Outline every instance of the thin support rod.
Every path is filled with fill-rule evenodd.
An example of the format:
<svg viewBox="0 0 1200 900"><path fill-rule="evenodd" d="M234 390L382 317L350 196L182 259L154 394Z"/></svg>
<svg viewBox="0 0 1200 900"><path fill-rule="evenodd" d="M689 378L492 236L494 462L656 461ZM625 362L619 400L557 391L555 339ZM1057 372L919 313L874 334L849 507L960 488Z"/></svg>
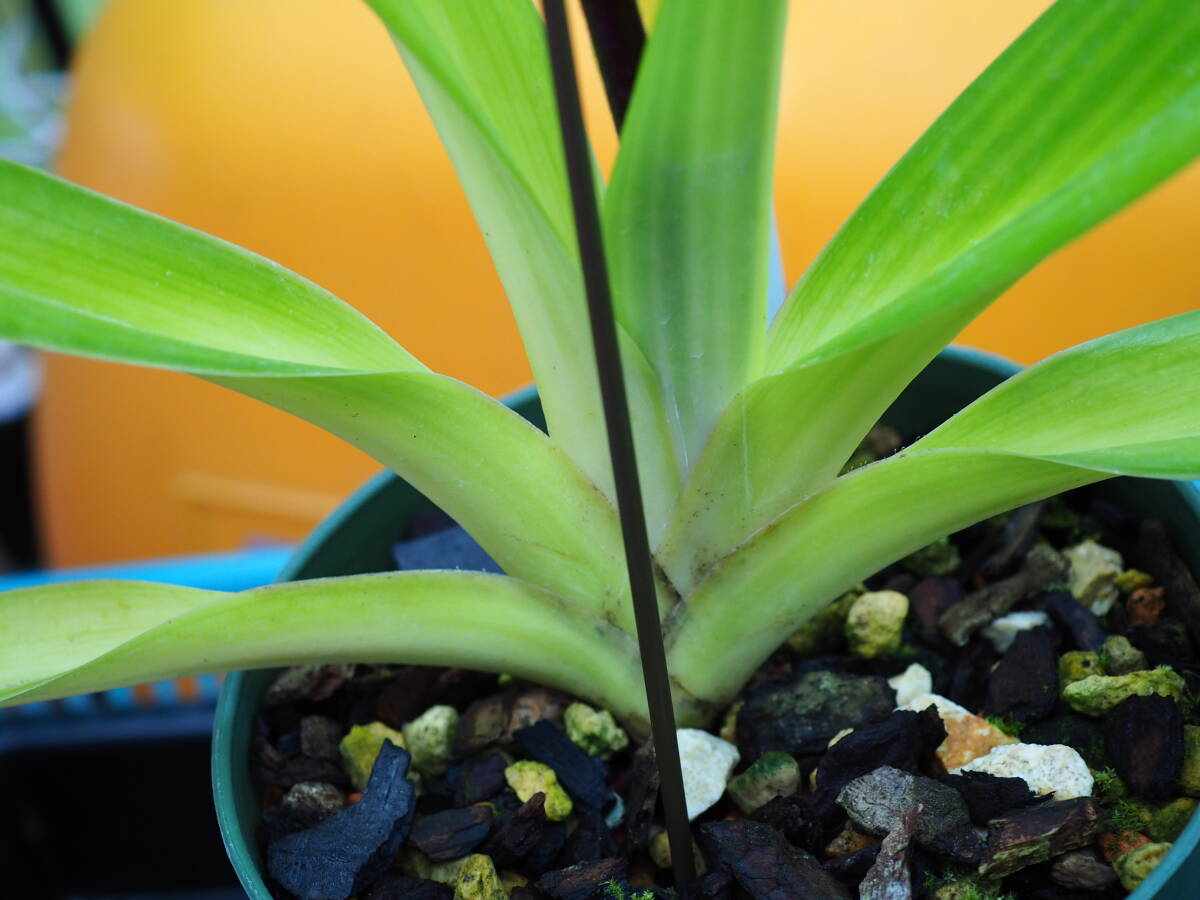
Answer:
<svg viewBox="0 0 1200 900"><path fill-rule="evenodd" d="M598 371L636 625L667 830L677 888L681 891L695 879L692 840L687 816L672 700L635 455L633 438L623 377L588 145L583 124L568 25L562 0L545 0L545 10L552 71Z"/></svg>

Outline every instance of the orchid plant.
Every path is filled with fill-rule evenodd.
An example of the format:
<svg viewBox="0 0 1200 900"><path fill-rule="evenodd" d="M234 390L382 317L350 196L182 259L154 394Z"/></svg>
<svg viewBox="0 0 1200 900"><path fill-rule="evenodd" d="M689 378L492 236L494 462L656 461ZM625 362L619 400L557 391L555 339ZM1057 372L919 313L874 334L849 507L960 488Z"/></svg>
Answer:
<svg viewBox="0 0 1200 900"><path fill-rule="evenodd" d="M786 635L851 584L941 536L1017 505L1118 474L1174 479L1200 477L1200 312L1187 313L1092 341L1034 364L895 456L839 474L864 434L905 386L963 327L1039 261L1185 166L1200 152L1200 5L1190 0L1059 0L966 90L886 176L805 273L771 322L767 310L775 125L786 0L666 0L641 4L649 32L611 177L599 198L677 720L695 725L723 706ZM405 572L309 581L231 593L114 580L50 585L0 594L0 701L11 704L189 673L315 661L419 662L508 672L573 692L644 728L647 713L543 26L530 0L367 0L392 33L461 178L518 320L548 422L548 436L470 385L430 371L383 332L322 288L244 250L14 163L0 166L0 337L48 350L184 371L292 412L348 440L400 474L464 526L508 574Z"/></svg>

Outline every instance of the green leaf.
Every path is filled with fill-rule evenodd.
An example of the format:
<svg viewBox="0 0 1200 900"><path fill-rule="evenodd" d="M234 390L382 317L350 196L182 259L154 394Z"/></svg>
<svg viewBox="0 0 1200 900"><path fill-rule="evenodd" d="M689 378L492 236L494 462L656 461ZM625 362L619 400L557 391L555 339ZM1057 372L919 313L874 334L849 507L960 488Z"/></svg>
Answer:
<svg viewBox="0 0 1200 900"><path fill-rule="evenodd" d="M720 684L738 685L778 645L780 634L792 631L819 607L848 586L935 539L994 514L1113 474L1179 479L1200 479L1200 311L1194 311L1103 337L1055 355L1012 377L898 455L852 472L779 518L741 549L719 563L672 620L674 672L684 686L704 699L719 700ZM712 665L719 646L729 659Z"/></svg>
<svg viewBox="0 0 1200 900"><path fill-rule="evenodd" d="M833 598L886 565L947 534L1002 511L1107 477L1104 473L996 451L948 449L900 454L853 471L781 517L713 569L707 578L667 621L668 664L679 684L703 701L725 703L779 644Z"/></svg>
<svg viewBox="0 0 1200 900"><path fill-rule="evenodd" d="M270 262L209 237L23 167L0 165L0 336L43 348L191 372L306 418L375 455L462 523L509 573L563 594L631 627L619 526L610 503L547 437L497 402L461 382L429 372L358 313L324 291Z"/></svg>
<svg viewBox="0 0 1200 900"><path fill-rule="evenodd" d="M511 578L476 573L412 572L305 581L228 594L173 586L121 581L72 582L10 591L0 595L0 705L52 698L180 675L311 662L363 662L450 665L514 674L588 698L621 716L644 721L645 702L635 644L628 635L551 594Z"/></svg>
<svg viewBox="0 0 1200 900"><path fill-rule="evenodd" d="M1005 451L1119 474L1175 479L1200 479L1200 311L1193 311L1112 334L1051 356L1001 384L912 446L912 450L964 447Z"/></svg>
<svg viewBox="0 0 1200 900"><path fill-rule="evenodd" d="M614 496L602 411L543 26L534 6L525 0L475 0L469 3L444 3L439 0L367 0L391 32L448 151L480 225L517 320L535 376L548 427L555 440L610 499ZM652 371L627 360L626 376L633 413L656 433L662 433L665 414ZM643 440L636 450L643 470L664 478L675 469L669 446ZM677 475L669 491L677 490Z"/></svg>
<svg viewBox="0 0 1200 900"><path fill-rule="evenodd" d="M786 5L782 0L735 4L714 0L665 3L641 64L603 212L604 228L617 318L654 367L669 403L668 416L678 437L681 470L686 473L729 399L759 373L765 334L771 228L771 196L774 139Z"/></svg>
<svg viewBox="0 0 1200 900"><path fill-rule="evenodd" d="M717 558L834 477L868 427L941 347L1017 279L1044 258L1186 165L1200 150L1200 5L1183 0L1060 0L980 76L912 148L849 220L797 286L771 328L767 354L768 383L754 386L730 408L706 449L672 525L676 573L700 572L706 563L697 549L709 545ZM730 492L714 505L703 491L706 483L732 484L743 467L749 472L750 491Z"/></svg>

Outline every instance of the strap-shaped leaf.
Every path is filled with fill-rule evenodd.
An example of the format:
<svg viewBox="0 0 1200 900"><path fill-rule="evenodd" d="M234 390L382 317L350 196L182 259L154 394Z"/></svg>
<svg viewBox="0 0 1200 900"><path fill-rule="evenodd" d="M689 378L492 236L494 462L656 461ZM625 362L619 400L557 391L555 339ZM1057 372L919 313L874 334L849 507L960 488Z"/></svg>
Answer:
<svg viewBox="0 0 1200 900"><path fill-rule="evenodd" d="M1002 450L1119 474L1190 480L1200 476L1200 309L1112 334L1051 356L1001 384L911 447L915 450L958 447Z"/></svg>
<svg viewBox="0 0 1200 900"><path fill-rule="evenodd" d="M759 372L765 332L771 234L771 196L774 138L786 3L776 0L734 5L723 0L687 0L666 3L644 54L604 207L604 228L617 318L654 366L669 401L669 418L678 435L681 469L686 472L730 398Z"/></svg>
<svg viewBox="0 0 1200 900"><path fill-rule="evenodd" d="M445 3L440 0L367 0L394 37L451 158L480 225L517 320L536 379L549 430L566 452L611 499L612 479L556 114L543 26L534 6L525 0L474 0L468 3ZM661 433L666 415L650 369L627 362L626 377L634 415ZM637 448L641 468L665 477L675 469L669 446L644 440Z"/></svg>
<svg viewBox="0 0 1200 900"><path fill-rule="evenodd" d="M0 595L0 705L57 697L179 675L310 662L363 662L456 665L493 672L509 672L592 699L622 716L645 720L645 702L633 639L602 620L542 590L508 577L458 572L410 572L297 582L231 594L140 582L106 581L64 583L10 591Z"/></svg>
<svg viewBox="0 0 1200 900"><path fill-rule="evenodd" d="M325 427L380 459L459 520L509 573L559 592L625 625L630 623L619 530L614 511L592 483L547 437L497 402L461 382L429 372L352 308L288 271L223 242L28 169L0 163L0 336L43 348L121 361L181 369L249 394Z"/></svg>
<svg viewBox="0 0 1200 900"><path fill-rule="evenodd" d="M676 675L689 690L710 701L721 677L736 685L778 644L778 634L793 629L837 592L934 539L993 514L1089 482L1115 475L1200 479L1200 310L1119 332L1054 355L1001 384L934 431L894 457L849 473L778 519L735 554L719 563L678 614ZM705 656L717 643L732 650L734 671L709 675L711 659ZM752 598L753 612L740 608L742 598Z"/></svg>
<svg viewBox="0 0 1200 900"><path fill-rule="evenodd" d="M723 703L778 646L782 637L791 633L832 598L884 566L940 537L994 514L1107 476L1102 473L996 451L951 449L901 454L851 472L779 519L718 566L668 621L668 661L675 678L694 695L708 702Z"/></svg>
<svg viewBox="0 0 1200 900"><path fill-rule="evenodd" d="M921 368L968 322L1037 262L1183 167L1200 152L1200 5L1182 0L1060 0L987 70L920 139L850 219L797 286L770 331L767 366L775 381L755 386L729 410L705 452L672 526L678 558L672 573L703 569L697 548L708 546L718 557L832 478L868 427ZM731 485L742 470L749 474L749 491L725 491L714 505L704 491L706 484Z"/></svg>

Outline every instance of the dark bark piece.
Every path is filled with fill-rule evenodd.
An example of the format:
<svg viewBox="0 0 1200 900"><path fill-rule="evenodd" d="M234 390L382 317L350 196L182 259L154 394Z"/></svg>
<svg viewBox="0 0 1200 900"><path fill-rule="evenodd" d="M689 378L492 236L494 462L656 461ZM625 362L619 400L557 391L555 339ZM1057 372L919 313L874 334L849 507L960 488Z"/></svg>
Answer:
<svg viewBox="0 0 1200 900"><path fill-rule="evenodd" d="M456 756L470 756L493 744L498 743L506 734L512 713L512 696L504 694L495 694L472 702L459 718L455 734L454 751Z"/></svg>
<svg viewBox="0 0 1200 900"><path fill-rule="evenodd" d="M881 849L881 844L874 844L847 856L829 858L822 862L822 868L831 875L837 878L846 886L851 889L857 889L860 883L874 864Z"/></svg>
<svg viewBox="0 0 1200 900"><path fill-rule="evenodd" d="M813 671L789 683L753 694L738 713L737 740L746 759L756 759L770 750L780 750L795 756L810 756L822 753L831 738L840 731L884 718L895 706L895 693L882 678L850 675L829 671Z"/></svg>
<svg viewBox="0 0 1200 900"><path fill-rule="evenodd" d="M430 706L429 698L441 670L435 667L417 666L406 666L381 693L375 702L374 711L377 718L393 729L400 729L403 725L416 718Z"/></svg>
<svg viewBox="0 0 1200 900"><path fill-rule="evenodd" d="M304 717L300 723L299 735L301 751L306 757L336 761L340 758L339 744L345 733L344 727L334 720L324 716L315 715Z"/></svg>
<svg viewBox="0 0 1200 900"><path fill-rule="evenodd" d="M452 900L455 891L450 886L426 879L418 879L395 873L389 873L385 875L362 895L362 900Z"/></svg>
<svg viewBox="0 0 1200 900"><path fill-rule="evenodd" d="M882 766L848 784L837 797L837 802L859 829L866 833L882 836L899 827L903 816L919 808L916 822L915 839L920 846L964 865L975 865L983 852L981 840L971 824L966 804L956 791L934 780L886 766Z"/></svg>
<svg viewBox="0 0 1200 900"><path fill-rule="evenodd" d="M624 859L615 857L582 863L558 870L545 873L537 881L537 889L557 900L589 900L598 885L606 881L623 881L628 875L628 862Z"/></svg>
<svg viewBox="0 0 1200 900"><path fill-rule="evenodd" d="M1014 777L1000 777L981 772L965 771L957 775L939 775L937 781L956 790L966 803L971 820L981 826L1014 810L1023 808L1048 799L1049 795L1042 797L1033 792L1022 778Z"/></svg>
<svg viewBox="0 0 1200 900"><path fill-rule="evenodd" d="M1178 778L1184 755L1184 720L1178 705L1173 698L1152 695L1128 697L1110 711L1103 725L1106 752L1109 760L1132 794L1148 800L1166 800L1176 795Z"/></svg>
<svg viewBox="0 0 1200 900"><path fill-rule="evenodd" d="M503 791L507 785L504 772L507 767L507 761L500 753L490 753L482 757L464 763L458 780L455 786L455 800L458 805L468 805L488 800Z"/></svg>
<svg viewBox="0 0 1200 900"><path fill-rule="evenodd" d="M1165 616L1152 625L1133 625L1128 628L1127 635L1131 643L1145 654L1150 664L1154 666L1167 665L1177 668L1195 668L1198 663L1197 654L1187 628L1181 620L1172 616Z"/></svg>
<svg viewBox="0 0 1200 900"><path fill-rule="evenodd" d="M506 733L505 744L511 746L517 731L541 722L560 724L566 708L570 703L570 698L560 692L539 686L526 688L514 694L510 719Z"/></svg>
<svg viewBox="0 0 1200 900"><path fill-rule="evenodd" d="M1002 877L1029 866L1046 861L1064 852L1089 844L1099 831L1102 811L1097 801L1090 798L1054 801L1030 807L992 821L988 828L987 848L979 872L988 877Z"/></svg>
<svg viewBox="0 0 1200 900"><path fill-rule="evenodd" d="M753 900L850 900L850 894L838 880L824 871L811 855L789 844L780 832L762 823L744 819L705 824L700 828L699 842L706 859L714 869L730 874Z"/></svg>
<svg viewBox="0 0 1200 900"><path fill-rule="evenodd" d="M771 826L781 832L789 842L811 853L819 853L826 843L824 832L816 807L810 799L800 794L789 796L782 796L773 798L751 814L750 818Z"/></svg>
<svg viewBox="0 0 1200 900"><path fill-rule="evenodd" d="M924 640L939 646L944 646L944 640L939 628L939 621L942 615L953 606L965 598L960 582L956 579L930 576L922 579L916 583L908 594L911 611L919 633Z"/></svg>
<svg viewBox="0 0 1200 900"><path fill-rule="evenodd" d="M415 817L408 841L434 862L442 862L468 855L483 842L492 826L493 811L486 805L478 805Z"/></svg>
<svg viewBox="0 0 1200 900"><path fill-rule="evenodd" d="M1054 859L1050 871L1050 877L1056 885L1066 889L1093 892L1103 892L1114 886L1117 881L1117 875L1113 868L1092 849L1088 848L1068 852Z"/></svg>
<svg viewBox="0 0 1200 900"><path fill-rule="evenodd" d="M827 818L830 811L835 809L838 794L851 781L882 766L917 774L927 765L946 736L946 730L936 709L931 707L919 712L896 710L885 719L858 728L829 748L819 762L816 772L816 802L818 810Z"/></svg>
<svg viewBox="0 0 1200 900"><path fill-rule="evenodd" d="M1149 519L1142 522L1139 533L1139 549L1144 567L1165 590L1167 607L1170 614L1185 623L1187 629L1196 645L1200 647L1200 587L1184 562L1175 552L1165 522L1157 519Z"/></svg>
<svg viewBox="0 0 1200 900"><path fill-rule="evenodd" d="M1091 610L1082 605L1069 591L1059 590L1048 591L1042 598L1040 604L1044 610L1061 629L1075 649L1087 651L1095 650L1101 646L1108 637L1099 620Z"/></svg>
<svg viewBox="0 0 1200 900"><path fill-rule="evenodd" d="M709 872L695 881L684 890L684 900L735 900L736 881L727 873L723 872Z"/></svg>
<svg viewBox="0 0 1200 900"><path fill-rule="evenodd" d="M1038 544L1030 551L1018 572L969 595L961 602L950 608L940 619L939 625L945 637L955 645L964 646L972 635L994 619L1007 613L1020 601L1066 579L1068 572L1066 560L1059 554L1044 544Z"/></svg>
<svg viewBox="0 0 1200 900"><path fill-rule="evenodd" d="M1101 769L1108 765L1105 754L1103 731L1099 722L1092 718L1072 713L1062 713L1048 719L1030 724L1022 731L1022 740L1027 743L1048 744L1064 744L1076 749L1091 767Z"/></svg>
<svg viewBox="0 0 1200 900"><path fill-rule="evenodd" d="M576 812L578 823L562 852L562 861L566 866L618 856L621 851L614 836L606 824L603 815L598 811L585 807L580 807Z"/></svg>
<svg viewBox="0 0 1200 900"><path fill-rule="evenodd" d="M325 759L312 759L304 756L286 757L263 738L256 738L255 748L260 778L268 785L289 788L299 783L310 782L328 783L344 789L350 788L350 779L338 763Z"/></svg>
<svg viewBox="0 0 1200 900"><path fill-rule="evenodd" d="M912 841L920 807L902 815L899 824L883 840L874 863L865 875L859 886L859 900L913 900L912 874L910 865Z"/></svg>
<svg viewBox="0 0 1200 900"><path fill-rule="evenodd" d="M374 764L368 784L359 802L312 828L285 837L267 846L268 868L272 878L303 900L341 900L362 891L390 867L397 850L409 833L415 808L415 785L405 777L410 761L409 753L385 741Z"/></svg>
<svg viewBox="0 0 1200 900"><path fill-rule="evenodd" d="M987 691L991 669L997 658L995 650L987 640L977 637L969 642L934 678L935 692L968 709L980 709Z"/></svg>
<svg viewBox="0 0 1200 900"><path fill-rule="evenodd" d="M556 861L567 840L567 823L562 821L546 822L536 845L525 856L521 868L529 877L536 877L556 867Z"/></svg>
<svg viewBox="0 0 1200 900"><path fill-rule="evenodd" d="M355 664L309 664L287 668L275 679L264 694L262 704L266 707L277 706L298 701L320 701L328 698L352 677L355 669Z"/></svg>
<svg viewBox="0 0 1200 900"><path fill-rule="evenodd" d="M485 851L494 861L498 867L507 868L515 866L541 843L547 824L544 808L545 794L538 792L502 822L488 841Z"/></svg>
<svg viewBox="0 0 1200 900"><path fill-rule="evenodd" d="M659 776L652 742L647 741L634 754L631 767L632 771L629 790L625 796L626 814L626 840L632 852L640 852L648 846L650 839L650 831L657 803Z"/></svg>
<svg viewBox="0 0 1200 900"><path fill-rule="evenodd" d="M509 895L509 900L545 900L545 895L532 886L515 886Z"/></svg>
<svg viewBox="0 0 1200 900"><path fill-rule="evenodd" d="M1053 636L1047 628L1041 627L1020 632L992 672L984 707L987 714L1012 718L1024 722L1042 719L1052 714L1058 701L1058 685L1057 662Z"/></svg>
<svg viewBox="0 0 1200 900"><path fill-rule="evenodd" d="M597 810L602 809L610 802L611 793L607 786L603 764L589 756L560 729L548 721L542 720L518 730L513 734L517 744L526 756L553 769L559 781L575 801Z"/></svg>

